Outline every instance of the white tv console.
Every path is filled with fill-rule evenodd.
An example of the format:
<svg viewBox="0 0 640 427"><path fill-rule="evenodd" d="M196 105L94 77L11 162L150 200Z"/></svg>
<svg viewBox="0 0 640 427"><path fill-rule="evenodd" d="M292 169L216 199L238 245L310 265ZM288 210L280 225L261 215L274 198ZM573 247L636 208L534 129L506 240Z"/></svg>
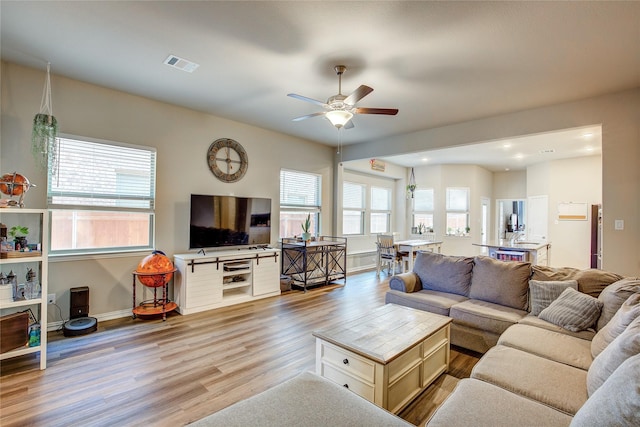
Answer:
<svg viewBox="0 0 640 427"><path fill-rule="evenodd" d="M271 248L262 249L242 249L180 254L174 255L174 264L177 269L174 279L174 299L178 306L178 312L184 315L268 297L280 295L279 250Z"/></svg>

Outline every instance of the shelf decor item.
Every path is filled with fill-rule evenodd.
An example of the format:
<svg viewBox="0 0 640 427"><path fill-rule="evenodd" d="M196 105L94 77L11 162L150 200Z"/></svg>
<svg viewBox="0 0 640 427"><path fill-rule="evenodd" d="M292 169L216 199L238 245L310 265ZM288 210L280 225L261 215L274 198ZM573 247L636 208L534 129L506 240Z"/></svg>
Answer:
<svg viewBox="0 0 640 427"><path fill-rule="evenodd" d="M47 63L47 72L39 114L36 114L33 121L32 138L32 152L39 167L46 171L50 166L53 172L56 170L57 162L57 150L56 139L58 132L58 124L56 119L53 115L50 78L50 63Z"/></svg>
<svg viewBox="0 0 640 427"><path fill-rule="evenodd" d="M311 220L310 215L309 213L304 223L303 222L301 226L303 232L301 237L303 241L307 242L311 240L311 232L310 234L311 226Z"/></svg>
<svg viewBox="0 0 640 427"><path fill-rule="evenodd" d="M13 226L9 231L9 235L14 239L15 245L15 250L19 251L27 247L28 244L27 237L29 231L28 227L22 226Z"/></svg>
<svg viewBox="0 0 640 427"><path fill-rule="evenodd" d="M20 207L24 207L24 195L31 187L35 187L35 184L30 183L27 177L16 172L5 174L0 177L0 192L10 197L7 199L0 199L0 207L16 206ZM13 200L13 196L19 196L18 201Z"/></svg>

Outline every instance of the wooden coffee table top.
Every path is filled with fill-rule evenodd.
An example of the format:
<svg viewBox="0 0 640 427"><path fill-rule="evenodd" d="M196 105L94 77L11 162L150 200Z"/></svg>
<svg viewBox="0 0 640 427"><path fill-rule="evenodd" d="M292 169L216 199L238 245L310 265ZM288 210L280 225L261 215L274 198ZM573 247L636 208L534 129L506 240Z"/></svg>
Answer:
<svg viewBox="0 0 640 427"><path fill-rule="evenodd" d="M374 310L363 316L326 329L314 331L314 336L380 363L387 364L418 343L427 338L451 322L452 318L394 304L387 304Z"/></svg>

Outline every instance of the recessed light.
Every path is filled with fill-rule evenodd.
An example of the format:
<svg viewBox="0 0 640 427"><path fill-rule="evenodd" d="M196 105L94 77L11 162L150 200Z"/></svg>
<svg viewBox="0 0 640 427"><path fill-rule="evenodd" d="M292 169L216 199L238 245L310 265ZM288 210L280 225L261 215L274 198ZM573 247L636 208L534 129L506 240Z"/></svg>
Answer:
<svg viewBox="0 0 640 427"><path fill-rule="evenodd" d="M594 148L590 146L586 146L588 147L585 147L585 151L590 152L594 151Z"/></svg>
<svg viewBox="0 0 640 427"><path fill-rule="evenodd" d="M506 168L503 170L507 171L510 171L510 168Z"/></svg>
<svg viewBox="0 0 640 427"><path fill-rule="evenodd" d="M519 153L515 155L514 158L518 160L522 160L524 157L525 156L521 153Z"/></svg>
<svg viewBox="0 0 640 427"><path fill-rule="evenodd" d="M428 160L429 159L425 157L420 160L423 162L427 162Z"/></svg>
<svg viewBox="0 0 640 427"><path fill-rule="evenodd" d="M582 138L586 139L590 139L594 134L590 132L586 133L585 132L582 136Z"/></svg>
<svg viewBox="0 0 640 427"><path fill-rule="evenodd" d="M511 143L505 143L501 146L506 149L507 149L511 148Z"/></svg>

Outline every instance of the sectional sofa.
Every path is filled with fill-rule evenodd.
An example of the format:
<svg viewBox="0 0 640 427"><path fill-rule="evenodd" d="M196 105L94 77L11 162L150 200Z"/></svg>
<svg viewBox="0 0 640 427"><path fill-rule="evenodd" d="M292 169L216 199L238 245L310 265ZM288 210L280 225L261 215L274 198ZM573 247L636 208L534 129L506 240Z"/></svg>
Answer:
<svg viewBox="0 0 640 427"><path fill-rule="evenodd" d="M640 425L640 278L625 278L606 271L532 266L527 263L497 261L486 257L465 258L422 252L416 260L414 271L392 277L386 299L388 303L401 304L453 317L451 343L485 353L472 371L471 378L461 380L452 394L430 419L427 426L524 426L627 426Z"/></svg>

